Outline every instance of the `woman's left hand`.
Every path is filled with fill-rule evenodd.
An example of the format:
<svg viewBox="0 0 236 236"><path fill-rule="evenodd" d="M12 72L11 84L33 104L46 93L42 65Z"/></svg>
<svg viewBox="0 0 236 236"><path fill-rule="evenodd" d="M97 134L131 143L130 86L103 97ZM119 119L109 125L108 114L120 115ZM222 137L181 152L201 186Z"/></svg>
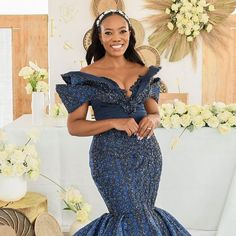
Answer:
<svg viewBox="0 0 236 236"><path fill-rule="evenodd" d="M154 114L150 114L146 116L139 122L139 128L137 134L139 140L141 140L145 137L149 138L153 135L154 131L154 130L157 126L159 119L159 115Z"/></svg>

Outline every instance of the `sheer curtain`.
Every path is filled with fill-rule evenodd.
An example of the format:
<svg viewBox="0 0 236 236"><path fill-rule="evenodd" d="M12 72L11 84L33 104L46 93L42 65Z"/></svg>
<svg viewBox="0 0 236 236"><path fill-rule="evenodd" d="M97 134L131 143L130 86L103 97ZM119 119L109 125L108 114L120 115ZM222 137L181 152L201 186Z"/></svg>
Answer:
<svg viewBox="0 0 236 236"><path fill-rule="evenodd" d="M10 29L4 28L0 28L0 128L13 121L13 98L12 77L12 30Z"/></svg>

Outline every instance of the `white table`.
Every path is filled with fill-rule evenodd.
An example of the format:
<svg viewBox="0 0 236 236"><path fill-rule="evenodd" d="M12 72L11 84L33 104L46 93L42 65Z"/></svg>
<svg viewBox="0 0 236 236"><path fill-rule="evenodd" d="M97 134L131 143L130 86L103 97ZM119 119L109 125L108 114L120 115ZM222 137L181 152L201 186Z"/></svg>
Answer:
<svg viewBox="0 0 236 236"><path fill-rule="evenodd" d="M182 130L178 129L167 130L162 128L154 130L161 147L163 156L163 170L156 206L160 207L166 210L176 217L193 235L200 236L208 236L212 235L223 236L229 236L236 235L236 199L236 176L235 172L236 162L236 130L232 130L231 133L224 135L219 134L217 130L208 128L203 128L190 133L187 130L181 138L181 141L174 150L170 150L170 144L172 139L180 134ZM41 131L41 136L40 141L36 144L42 161L42 172L65 187L71 185L78 187L85 198L92 206L92 211L91 220L95 219L105 212L108 212L106 207L91 177L88 160L88 152L92 137L73 137L68 134L66 126L56 126L55 120L46 117L43 126L38 127ZM48 197L49 210L57 219L64 229L67 229L74 219L74 215L69 212L62 211L63 205L58 193L58 188L46 180L41 177L37 181L29 183L29 189L43 193ZM25 142L25 132L32 128L31 119L31 115L24 115L5 127L11 141L21 144Z"/></svg>

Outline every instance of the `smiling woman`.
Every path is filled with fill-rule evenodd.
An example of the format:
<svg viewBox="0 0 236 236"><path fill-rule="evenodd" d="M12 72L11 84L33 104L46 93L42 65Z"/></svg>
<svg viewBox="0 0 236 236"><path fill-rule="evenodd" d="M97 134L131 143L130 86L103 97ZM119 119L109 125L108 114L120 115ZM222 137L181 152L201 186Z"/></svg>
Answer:
<svg viewBox="0 0 236 236"><path fill-rule="evenodd" d="M86 59L88 65L79 71L69 72L61 76L67 84L57 85L57 91L69 112L68 119L68 129L70 134L76 136L94 136L90 150L90 157L89 162L93 179L106 204L109 211L82 228L74 236L106 236L147 235L170 236L175 235L190 236L186 229L171 215L165 211L154 206L160 179L162 164L162 157L159 145L154 134L154 129L158 127L160 123L158 104L160 88L159 84L160 79L155 76L161 68L153 66L146 67L135 50L135 42L134 31L126 14L119 10L112 9L104 12L95 20L92 31L92 42L87 51ZM89 104L92 105L96 121L87 121L86 117Z"/></svg>

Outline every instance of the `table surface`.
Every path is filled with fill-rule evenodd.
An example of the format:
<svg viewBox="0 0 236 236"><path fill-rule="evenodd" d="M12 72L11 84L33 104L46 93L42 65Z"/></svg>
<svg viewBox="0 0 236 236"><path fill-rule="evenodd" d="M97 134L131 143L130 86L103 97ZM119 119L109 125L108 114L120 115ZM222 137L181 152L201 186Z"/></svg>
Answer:
<svg viewBox="0 0 236 236"><path fill-rule="evenodd" d="M216 129L208 128L202 128L191 133L187 131L181 136L181 139L175 149L171 150L171 141L181 133L182 129L168 129L159 128L154 132L162 150L163 162L163 167L160 185L156 202L156 206L165 209L173 215L184 225L189 229L196 230L202 230L210 233L205 235L213 235L218 229L222 229L224 234L225 228L230 228L232 235L236 235L236 225L230 222L235 215L236 209L236 205L232 203L232 197L236 192L235 168L236 164L236 129L225 135L220 135ZM93 181L90 173L88 152L92 137L73 137L68 134L66 125L66 121L45 117L44 124L37 127L41 132L41 136L39 141L36 145L41 159L42 165L41 167L42 173L53 179L65 187L71 185L78 187L84 197L92 206L92 213L91 218L94 219L108 211ZM68 228L75 216L71 213L62 211L63 205L58 193L58 189L46 180L41 177L35 182L30 182L29 186L31 190L41 192L47 196L48 200L49 210L57 219L61 225ZM30 115L24 115L5 127L10 139L12 142L23 143L25 140L25 132L30 129L33 128Z"/></svg>

